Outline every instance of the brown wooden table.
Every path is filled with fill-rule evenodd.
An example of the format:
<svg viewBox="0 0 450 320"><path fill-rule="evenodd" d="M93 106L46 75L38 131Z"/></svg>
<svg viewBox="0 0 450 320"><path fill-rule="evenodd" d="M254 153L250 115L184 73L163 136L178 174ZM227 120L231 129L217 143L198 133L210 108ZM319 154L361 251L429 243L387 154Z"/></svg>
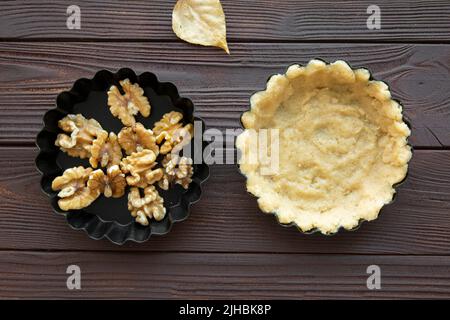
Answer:
<svg viewBox="0 0 450 320"><path fill-rule="evenodd" d="M76 1L81 10L81 30L68 30L66 24L68 1L1 1L0 9L0 298L388 298L450 298L450 2L446 0L422 1L318 1L224 0L231 57L218 49L195 46L179 41L171 31L171 11L175 1ZM412 122L411 142L415 149L407 182L399 188L397 202L383 210L378 220L364 224L357 232L344 232L332 237L302 235L294 229L278 227L273 217L260 213L254 200L244 191L244 181L234 166L214 165L200 202L195 205L188 220L175 226L166 237L154 237L144 244L128 243L121 248L104 240L92 241L82 232L70 229L62 216L55 215L39 186L40 176L33 165L37 150L33 142L42 125L42 115L54 106L57 93L69 88L77 78L92 77L97 70L130 67L139 72L154 71L162 81L173 81L183 94L194 101L198 115L204 118L209 128L235 128L239 126L239 114L248 107L250 93L263 89L268 75L282 72L292 63L305 63L316 56L328 60L345 59L355 67L364 66L373 71L375 77L389 82L394 97L403 102L405 114ZM82 271L82 290L68 290L66 268L72 264L78 264ZM381 8L381 30L369 30L366 25L368 5L375 3ZM378 265L381 269L381 290L367 290L368 265Z"/></svg>

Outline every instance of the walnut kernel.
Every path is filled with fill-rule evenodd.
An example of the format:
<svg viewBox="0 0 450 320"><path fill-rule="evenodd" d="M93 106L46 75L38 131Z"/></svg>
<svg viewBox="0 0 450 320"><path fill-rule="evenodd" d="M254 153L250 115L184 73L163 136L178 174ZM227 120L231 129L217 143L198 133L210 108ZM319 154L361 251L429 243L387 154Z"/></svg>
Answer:
<svg viewBox="0 0 450 320"><path fill-rule="evenodd" d="M107 169L106 176L102 169L99 169L94 171L89 175L89 179L87 183L88 187L93 190L97 190L101 193L103 193L105 197L119 198L123 196L125 192L126 182L125 176L120 169L118 165L114 165Z"/></svg>
<svg viewBox="0 0 450 320"><path fill-rule="evenodd" d="M97 168L99 163L101 167L109 167L120 164L122 157L122 152L116 134L112 132L108 134L105 130L103 133L98 136L96 140L94 140L91 149L91 156L89 160L90 163L93 168Z"/></svg>
<svg viewBox="0 0 450 320"><path fill-rule="evenodd" d="M165 215L166 211L163 198L159 194L155 187L151 185L144 189L144 197L141 197L140 190L135 187L131 188L128 197L128 208L132 216L136 218L135 220L142 225L147 226L149 223L148 219L154 218L157 222L163 219Z"/></svg>
<svg viewBox="0 0 450 320"><path fill-rule="evenodd" d="M157 146L155 137L151 129L146 129L141 123L137 123L131 127L125 127L119 132L118 136L118 140L120 145L125 151L127 155L131 155L134 152L139 152L145 149L151 149L157 156L159 153L159 147Z"/></svg>
<svg viewBox="0 0 450 320"><path fill-rule="evenodd" d="M125 126L133 126L135 123L135 116L140 112L144 117L148 117L150 114L151 107L147 98L144 94L144 90L136 83L132 84L129 79L126 79L119 82L125 94L123 96L119 89L119 88L113 85L108 92L108 105L112 114L120 119Z"/></svg>
<svg viewBox="0 0 450 320"><path fill-rule="evenodd" d="M55 144L57 146L64 152L73 157L88 158L91 154L91 147L93 142L97 137L105 132L99 123L94 119L87 119L80 114L69 114L58 122L59 127L66 133L58 134Z"/></svg>
<svg viewBox="0 0 450 320"><path fill-rule="evenodd" d="M59 207L64 211L81 209L88 206L100 196L100 192L97 190L90 189L86 184L92 171L92 168L86 168L79 166L80 167L71 168L64 171L63 175L55 178L52 183L52 189L55 191L60 191L57 196L62 198L58 200Z"/></svg>
<svg viewBox="0 0 450 320"><path fill-rule="evenodd" d="M159 144L165 141L160 147L160 154L166 154L172 150L177 145L177 150L181 149L185 145L187 145L193 136L194 129L192 124L188 124L184 126L181 121L184 116L179 112L173 111L163 115L162 119L155 123L153 131L156 136L156 142Z"/></svg>
<svg viewBox="0 0 450 320"><path fill-rule="evenodd" d="M192 181L193 170L192 163L192 159L187 157L179 157L178 155L170 153L163 159L162 164L164 169L164 173L163 177L159 181L159 186L166 191L169 187L170 183L180 184L184 189L188 189L189 185Z"/></svg>
<svg viewBox="0 0 450 320"><path fill-rule="evenodd" d="M162 178L163 172L161 168L157 169L153 169L156 165L156 154L150 150L146 149L140 152L136 152L127 157L122 160L121 165L122 171L125 173L129 173L132 175L126 177L128 185L143 188L150 184L152 184Z"/></svg>

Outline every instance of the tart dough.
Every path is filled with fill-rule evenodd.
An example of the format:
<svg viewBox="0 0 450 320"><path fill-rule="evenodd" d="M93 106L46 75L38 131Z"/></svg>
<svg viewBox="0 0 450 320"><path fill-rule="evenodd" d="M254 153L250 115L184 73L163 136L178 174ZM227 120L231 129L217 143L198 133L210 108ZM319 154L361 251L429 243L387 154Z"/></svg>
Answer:
<svg viewBox="0 0 450 320"><path fill-rule="evenodd" d="M328 64L319 60L311 60L306 67L295 65L288 68L286 74L271 76L266 89L251 96L251 108L241 118L245 131L237 137L236 146L241 151L240 170L247 178L247 190L258 198L258 204L263 212L274 213L282 224L294 223L303 231L317 229L325 234L336 233L341 226L347 229L355 228L361 220L375 220L383 206L391 201L395 192L394 185L406 177L408 162L412 155L407 139L411 131L402 119L402 107L392 99L387 85L380 81L371 80L369 71L362 69L353 70L343 60ZM279 167L275 172L262 174L265 164L258 160L254 150L250 147L255 139L251 132L259 132L262 129L278 129L279 151Z"/></svg>

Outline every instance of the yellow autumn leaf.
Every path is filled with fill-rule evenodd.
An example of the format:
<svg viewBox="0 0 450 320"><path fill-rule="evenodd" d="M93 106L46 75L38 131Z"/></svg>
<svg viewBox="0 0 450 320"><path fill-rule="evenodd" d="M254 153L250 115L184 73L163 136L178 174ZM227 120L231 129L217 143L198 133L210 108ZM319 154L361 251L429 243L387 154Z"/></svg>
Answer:
<svg viewBox="0 0 450 320"><path fill-rule="evenodd" d="M226 39L226 30L225 17L220 0L178 0L173 10L172 19L172 26L173 30L178 37L190 43L208 46L214 46L222 48L229 54L229 51Z"/></svg>

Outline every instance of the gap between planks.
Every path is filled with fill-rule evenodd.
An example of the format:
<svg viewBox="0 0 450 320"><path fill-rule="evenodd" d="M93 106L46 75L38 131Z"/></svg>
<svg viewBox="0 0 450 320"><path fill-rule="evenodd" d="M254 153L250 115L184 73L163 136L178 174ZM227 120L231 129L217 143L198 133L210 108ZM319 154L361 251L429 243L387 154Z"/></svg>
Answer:
<svg viewBox="0 0 450 320"><path fill-rule="evenodd" d="M97 250L81 249L6 249L0 248L0 253L19 253L23 254L44 253L54 254L63 253L83 253L106 254L116 254L129 253L142 255L165 254L171 254L214 255L230 254L235 255L261 255L306 256L324 256L322 257L334 256L339 257L339 256L382 257L450 257L450 254L436 254L432 253L428 254L394 253L357 253L345 252L339 253L333 252L329 253L319 252L281 252L259 251L206 251L184 250L159 250L145 251L131 248L124 251L120 251L112 249L101 249Z"/></svg>
<svg viewBox="0 0 450 320"><path fill-rule="evenodd" d="M337 39L319 40L307 39L303 40L283 39L256 39L252 40L246 39L235 39L231 38L226 40L228 44L253 44L326 44L367 44L380 45L393 44L418 45L422 44L427 45L429 44L444 45L450 44L450 40L445 40L424 39L416 41L410 39L404 40L382 39L378 39L374 41L369 39ZM12 43L16 42L21 43L26 43L51 42L58 43L62 42L79 43L112 43L114 42L125 43L184 43L190 46L199 46L191 44L179 39L152 39L126 38L57 38L59 39L42 37L40 38L0 38L0 43Z"/></svg>

